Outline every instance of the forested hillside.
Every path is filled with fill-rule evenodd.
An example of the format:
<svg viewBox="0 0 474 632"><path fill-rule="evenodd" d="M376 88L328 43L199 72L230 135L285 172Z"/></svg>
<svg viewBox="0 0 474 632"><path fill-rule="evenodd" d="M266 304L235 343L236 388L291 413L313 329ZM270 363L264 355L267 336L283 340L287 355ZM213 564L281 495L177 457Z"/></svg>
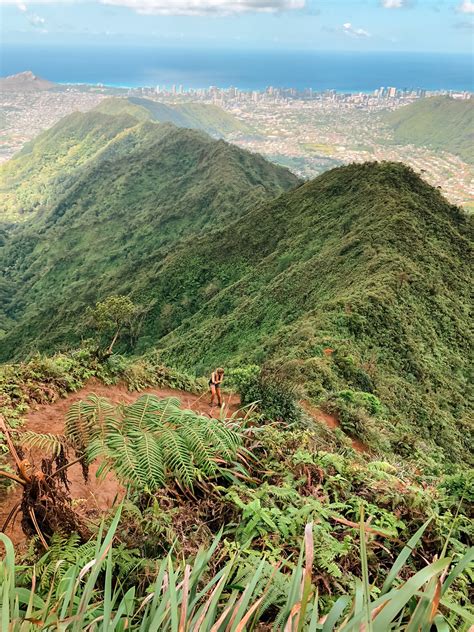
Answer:
<svg viewBox="0 0 474 632"><path fill-rule="evenodd" d="M315 398L327 401L327 406L341 406L337 393L347 388L376 395L381 400L387 440L394 445L416 432L420 440L434 441L457 459L469 449L464 426L469 405L466 345L470 339L468 266L472 221L408 168L398 164L367 164L336 169L267 203L257 203L297 183L288 173L231 146L164 125L156 141L156 125L146 122L123 137L129 152L123 157L121 141L111 144L107 151L114 164L102 158L95 169L89 169L48 214L18 230L2 249L4 274L6 334L2 340L3 360L35 349L50 350L80 343L80 321L86 306L111 294L127 294L147 310L135 346L127 351L141 354L158 346L166 362L204 372L217 363L272 363ZM375 422L361 420L358 433L370 435ZM137 151L131 151L130 135L140 139Z"/></svg>
<svg viewBox="0 0 474 632"><path fill-rule="evenodd" d="M143 137L143 129L131 129L146 122L171 123L179 127L201 130L219 137L225 136L236 132L249 133L249 129L231 115L216 106L200 104L186 104L169 106L146 99L134 98L111 98L105 100L93 110L86 113L76 112L68 116L24 146L22 150L10 160L0 166L0 220L11 222L23 221L33 215L48 212L60 196L64 195L76 183L82 169L93 167L93 163L121 154L126 155L143 143L142 150L146 149L146 141ZM148 139L155 134L158 139L161 133L157 127L149 126L145 135Z"/></svg>
<svg viewBox="0 0 474 632"><path fill-rule="evenodd" d="M162 260L178 240L215 228L223 222L234 219L259 204L298 184L299 180L287 170L220 140L216 141L201 132L145 121L140 123L128 117L90 113L69 118L38 139L33 152L18 156L9 165L17 183L12 190L13 207L37 182L37 193L43 201L31 220L8 229L8 237L0 247L1 286L5 299L0 307L0 328L9 327L12 319L25 324L41 338L46 332L38 310L65 310L63 323L52 337L68 341L74 328L66 313L79 315L87 305L110 293L130 293L141 284L153 283L152 263ZM106 130L121 130L104 143L92 124L105 117ZM0 355L6 359L15 351L4 339ZM70 176L64 181L61 166L68 159ZM85 143L91 150L91 158L79 160L76 156L83 156ZM15 350L23 354L30 344L24 338L25 348ZM121 128L123 122L134 121L131 127ZM13 171L16 161L26 167ZM46 170L50 179L43 178Z"/></svg>
<svg viewBox="0 0 474 632"><path fill-rule="evenodd" d="M5 167L7 201L0 216L0 522L0 547L0 621L13 631L148 630L179 632L362 632L469 631L474 621L470 587L472 583L472 426L470 290L473 220L402 163L365 163L336 168L305 184L285 169L202 132L130 114L137 104L111 102L111 111L70 116L34 142ZM225 368L218 408L210 398L208 378L217 365Z"/></svg>
<svg viewBox="0 0 474 632"><path fill-rule="evenodd" d="M387 123L393 130L394 138L397 142L431 147L458 155L467 162L474 163L474 99L458 100L447 97L434 97L418 100L414 103L396 110L387 114L385 119Z"/></svg>
<svg viewBox="0 0 474 632"><path fill-rule="evenodd" d="M211 104L196 103L166 104L140 97L130 97L126 98L112 98L106 99L94 110L109 114L123 114L127 113L141 120L152 120L163 123L172 123L179 127L202 130L214 136L221 137L236 133L247 134L255 133L249 126L221 108Z"/></svg>
<svg viewBox="0 0 474 632"><path fill-rule="evenodd" d="M183 365L190 362L204 369L229 358L234 362L270 362L318 399L329 397L347 388L373 393L380 398L390 424L376 423L372 430L387 429L393 443L405 449L403 439L416 433L421 450L422 440L434 440L448 452L459 456L469 450L468 416L472 400L469 393L469 349L473 343L469 323L470 263L474 222L459 209L448 204L438 192L401 164L371 164L343 167L327 173L247 215L219 232L189 243L156 268L154 287L137 290L141 300L156 305L145 322L141 344L143 350L157 339L165 359ZM369 420L365 432L371 432Z"/></svg>

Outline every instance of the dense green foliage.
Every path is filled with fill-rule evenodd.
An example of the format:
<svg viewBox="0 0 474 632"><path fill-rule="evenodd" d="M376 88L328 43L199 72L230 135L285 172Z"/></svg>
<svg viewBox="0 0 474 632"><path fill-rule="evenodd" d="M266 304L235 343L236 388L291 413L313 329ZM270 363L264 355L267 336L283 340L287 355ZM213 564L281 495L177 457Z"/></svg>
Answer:
<svg viewBox="0 0 474 632"><path fill-rule="evenodd" d="M100 531L97 543L85 541L65 531L54 535L44 556L37 540L30 552L31 562L40 557L35 570L22 563L13 578L12 553L7 540L8 558L2 568L2 609L18 622L25 616L29 595L17 588L30 589L34 572L37 576L36 597L30 606L53 623L66 612L69 602L88 604L71 623L76 630L95 617L132 617L133 629L146 629L158 608L171 630L179 599L170 603L164 587L150 612L139 605L162 583L164 570L169 574L166 584L183 581L182 555L199 572L191 573L191 584L199 582L199 591L190 593L189 622L203 607L220 577L225 576L211 609L213 625L228 605L252 599L256 619L282 630L294 604L301 601L302 564L297 557L305 531L306 572L311 579L308 626L316 603L319 617L339 610L337 630L353 630L341 624L348 614L358 622L362 586L372 610L396 597L407 580L427 593L418 608L433 602L437 582L430 582L431 572L436 577L448 568L450 579L442 586L442 614L454 629L465 630L474 615L468 601L471 557L465 550L473 531L469 518L472 485L459 470L456 476L448 475L433 478L428 471L421 473L418 467L355 453L342 433L333 433L323 426L302 419L289 430L286 424L260 426L256 417L239 420L238 438L229 439L237 427L236 423L205 419L177 408L175 402L142 395L134 404L117 409L97 398L75 404L67 417L66 432L78 453L84 447L91 457L106 456L101 469L111 468L132 486L120 515L116 516L107 532L107 550L101 555ZM200 470L197 486L192 479L170 476L162 489L163 480L156 473L161 465L151 442L160 442L170 453L172 474L179 459L171 456L182 427L185 453L189 453ZM54 443L31 432L15 434L15 441L24 447L42 445L43 462ZM419 596L407 589L406 602L400 602L397 615L403 614L396 629L405 631ZM209 466L205 452L224 454L230 448L226 474ZM240 442L244 442L246 470L232 460ZM129 445L114 454L118 435L125 437ZM72 580L78 599L64 588ZM44 369L37 368L37 382L45 377ZM129 604L125 613L119 608L122 598ZM351 598L339 596L354 594L355 607L351 608ZM102 611L111 593L116 598ZM15 604L15 595L28 596ZM386 630L386 619L376 629ZM115 534L115 552L110 549Z"/></svg>
<svg viewBox="0 0 474 632"><path fill-rule="evenodd" d="M18 169L7 167L7 215L24 203L26 222L0 227L1 360L26 355L37 349L56 352L52 357L36 354L23 364L0 365L1 480L21 485L20 511L24 533L37 535L23 564L16 568L9 540L1 536L8 555L0 567L0 620L16 629L112 629L233 632L255 629L386 632L468 628L473 616L469 600L472 527L469 513L474 495L472 474L466 468L470 447L469 351L472 340L469 317L472 220L402 164L382 163L344 166L303 185L287 171L200 132L152 122L144 104L112 101L101 106L107 110L64 120L16 158ZM106 383L124 381L130 389L164 386L203 392L207 382L186 373L203 374L219 365L226 366L224 387L239 392L245 409L226 421L182 410L178 400L142 394L134 404L115 406L96 396L74 404L67 415L64 436L21 430L21 416L35 403L51 402L95 377ZM85 476L92 462L127 486L121 511L105 515L107 535L97 519L102 512L70 499L67 468L80 461ZM331 430L313 413L335 413L340 426ZM93 334L75 351L58 352ZM143 116L131 116L134 107L144 108Z"/></svg>
<svg viewBox="0 0 474 632"><path fill-rule="evenodd" d="M207 131L219 137L238 131L244 132L245 128L234 118L217 107L194 104L175 106L179 111L168 106L143 99L109 99L102 102L97 108L86 113L76 112L66 117L25 145L21 151L0 167L0 221L24 221L33 215L49 213L63 199L65 204L71 204L67 191L77 191L80 178L94 180L107 174L109 181L104 182L100 202L112 191L126 188L133 178L135 184L128 193L127 201L133 201L138 188L140 195L136 201L160 207L160 197L154 198L155 189L161 189L171 175L168 171L176 169L176 177L183 179L185 167L192 169L197 157L202 168L201 178L206 178L205 172L216 157L221 163L211 178L232 190L241 185L240 193L245 196L247 189L240 174L233 171L247 168L254 187L269 188L273 182L285 188L283 179L295 184L298 180L283 168L272 166L262 158L223 144L216 145L209 137L198 133L176 132L175 126ZM183 208L187 209L200 194L196 189L192 198L187 200L183 189L197 184L195 174L189 173L190 183L181 182L179 191L183 190ZM176 205L180 194L169 189L168 206ZM129 158L131 172L126 179L123 172ZM218 192L210 181L208 197ZM224 189L218 197L225 200L226 195ZM108 207L114 207L114 201L110 200ZM195 144L194 150L189 149L191 142ZM177 115L165 116L168 111ZM228 177L235 176L235 184ZM277 194L278 188L269 192ZM139 174L143 166L145 173Z"/></svg>
<svg viewBox="0 0 474 632"><path fill-rule="evenodd" d="M434 441L456 459L468 457L469 447L468 413L472 402L469 387L469 349L472 343L469 321L469 257L472 235L472 220L406 167L392 164L365 164L333 170L245 216L208 238L204 237L173 254L155 277L154 287L139 295L142 301L156 303L143 326L142 344L158 339L166 361L204 369L223 362L223 358L234 363L266 362L301 386L318 402L348 389L376 395L382 406L367 413L375 417L380 442L390 441L392 449L406 450L408 440L412 456L427 454L426 442ZM170 319L159 317L164 305L169 306ZM205 289L216 288L206 301Z"/></svg>
<svg viewBox="0 0 474 632"><path fill-rule="evenodd" d="M130 391L141 390L150 387L169 387L190 392L200 392L205 384L185 373L161 365L154 353L139 360L125 358L115 354L104 360L99 360L95 343L89 342L81 348L67 354L58 353L50 357L38 355L23 364L0 364L0 412L12 427L20 423L21 416L39 404L52 403L71 392L79 390L91 379L97 379L106 384L114 384L122 380Z"/></svg>
<svg viewBox="0 0 474 632"><path fill-rule="evenodd" d="M262 369L255 365L233 369L226 375L226 385L230 383L239 394L242 405L254 405L256 409L266 419L283 422L289 426L300 420L302 412L298 404L298 400L302 393L297 387L275 371Z"/></svg>
<svg viewBox="0 0 474 632"><path fill-rule="evenodd" d="M200 132L147 122L140 123L122 131L98 150L94 129L87 124L99 117L115 121L116 117L95 113L77 114L85 131L82 142L75 145L80 156L91 136L96 153L85 165L75 165L67 182L44 180L44 174L69 172L66 166L58 172L55 160L70 146L70 116L37 140L31 152L10 161L8 169L15 173L15 200L36 189L43 192L43 210L29 220L8 231L2 241L0 232L0 290L4 299L0 306L0 334L16 320L29 321L31 331L41 331L45 344L49 336L44 328L43 316L56 312L57 319L50 321L51 340L71 341L72 329L76 342L80 336L77 326L86 307L113 294L129 294L139 283L154 284L155 269L177 241L212 229L222 222L234 219L250 209L298 183L298 179L285 169L221 141L215 141ZM11 357L14 347L2 340L1 350L2 360ZM23 354L30 346L21 334ZM15 163L27 164L26 171L16 170ZM57 138L62 129L65 135L64 146ZM34 164L36 168L34 177L28 175ZM68 159L76 153L68 150Z"/></svg>
<svg viewBox="0 0 474 632"><path fill-rule="evenodd" d="M355 582L352 599L347 593L338 599L327 615L321 617L321 601L313 582L313 523L308 523L299 561L290 577L276 565L255 562L243 570L240 566L243 557L240 551L216 572L213 559L220 542L220 533L207 551L201 550L195 559L177 567L171 554L156 563L155 577L145 598L140 585L126 589L123 572L130 560L122 546L114 546L120 513L118 512L105 536L101 528L96 540L87 544L84 551L74 550L71 540L57 539L52 550L40 559L36 568L17 567L11 542L1 533L0 538L6 549L6 557L0 564L0 621L12 632L60 629L66 631L78 631L83 629L188 632L240 632L244 630L269 629L291 632L358 632L362 629L372 632L429 630L432 624L439 630L449 630L454 623L464 632L473 620L470 611L450 601L450 588L463 574L474 556L474 549L456 563L443 551L440 559L426 566L405 582L397 576L405 574L406 564L423 533L426 524L413 536L395 561L385 582L374 596L368 578L367 529L362 519L360 523L360 551L362 578ZM51 587L43 583L44 576L49 578ZM36 584L38 571L40 583Z"/></svg>
<svg viewBox="0 0 474 632"><path fill-rule="evenodd" d="M1 221L23 221L36 214L41 214L50 209L55 200L65 194L69 188L75 185L75 177L93 161L114 139L118 139L126 131L137 125L137 119L128 115L111 116L97 112L82 113L76 112L61 120L57 124L28 143L11 159L0 166Z"/></svg>
<svg viewBox="0 0 474 632"><path fill-rule="evenodd" d="M236 133L247 134L252 133L252 129L229 113L215 105L199 103L181 103L170 105L144 98L134 97L126 98L110 98L103 101L94 110L109 114L129 114L141 120L152 120L162 123L171 123L179 127L202 130L214 136L223 137Z"/></svg>
<svg viewBox="0 0 474 632"><path fill-rule="evenodd" d="M217 581L225 574L212 615L214 624L227 606L252 595L256 620L274 623L274 630L282 630L292 604L300 601L301 571L298 555L306 523L314 523L306 532L306 553L312 580L308 617L317 602L319 617L339 608L341 595L354 594L356 615L362 583L372 609L381 603L379 594L414 577L425 578L418 586L427 592L422 605L433 598L427 563L437 575L449 566L454 574L443 590L442 614L454 629L465 629L473 615L468 602L470 569L463 557L472 534L469 512L474 493L472 476L452 464L447 475L436 462L428 466L419 459L414 465L393 456L358 455L345 435L301 415L290 426L247 413L227 422L207 419L176 407L177 402L143 395L129 406L113 407L98 397L74 404L67 417L65 438L14 430L14 442L24 450L41 445L41 460L50 476L56 473L48 464L48 452L57 453L58 446L101 462L98 474L110 468L129 486L111 556L98 555L99 543L85 541L61 525L44 557L38 540L30 551L30 564L39 556L34 611L54 618L67 607L65 585L72 580L80 603L89 603L76 620L76 629L95 616L115 617L124 598L135 628L148 625L150 613L139 606L162 576L162 567L179 583L183 578L182 555L192 567L206 561L198 578L200 590L189 603L190 618L201 612ZM109 380L127 376L128 363L113 356L100 365L86 349L73 354L32 360L29 364L2 368L3 380L0 395L10 427L30 402L54 400L55 394L77 389L92 372ZM15 605L13 590L31 587L33 569L22 563L14 580L11 554L2 569L8 600L2 599L2 608L18 621L25 615L26 601ZM285 392L279 393L275 382L262 391L259 369L250 367L231 371L228 380L245 392L256 384L273 405L290 402ZM154 364L151 356L140 361L149 383L193 387L193 380ZM379 405L374 395L340 392L340 399L376 410ZM177 608L161 590L162 600L155 604L170 627ZM105 573L113 573L113 600L103 613ZM418 597L411 592L398 627L405 630ZM94 579L76 582L79 573L92 558L98 560ZM356 527L365 515L367 543L363 546ZM350 613L350 598L345 597L340 615ZM434 559L447 545L449 558L442 552L443 565ZM94 534L97 529L93 513L90 528ZM49 589L54 605L47 606ZM115 521L107 533L115 534ZM56 507L45 501L49 512ZM244 458L236 460L236 448ZM189 478L186 462L192 464Z"/></svg>
<svg viewBox="0 0 474 632"><path fill-rule="evenodd" d="M147 309L136 338L135 353L142 353L158 345L165 363L202 372L224 363L278 365L279 376L298 385L313 400L346 407L346 429L378 448L406 453L407 442L413 458L443 457L433 449L433 441L455 460L466 458L469 451L469 347L472 341L469 323L469 256L473 221L405 166L391 163L354 165L333 170L269 203L254 206L250 212L223 216L223 206L207 196L217 168L232 155L254 159L226 145L210 142L214 151L225 152L204 171L198 169L203 199L208 199L208 214L219 213L220 226L207 235L189 238L189 232L203 227L202 216L185 215L186 231L179 231L168 217L160 235L143 227L143 219L130 231L130 209L125 210L120 196L112 210L106 207L114 197L112 184L105 199L102 184L107 175L101 172L100 186L91 198L85 185L47 218L34 246L26 248L22 230L3 250L8 282L16 289L6 315L19 321L2 340L3 358L30 348L54 349L56 345L78 341L75 325L85 304L119 290ZM337 393L348 390L373 394L381 404L375 409L341 399ZM140 192L128 178L124 192L144 217ZM193 140L186 148L186 180L181 182L181 199L185 199L183 184L189 182ZM94 221L95 206L90 201L101 199L100 216L115 218L110 225ZM164 135L173 145L180 136L196 133L173 128ZM131 154L125 165L130 175ZM236 198L240 184L233 181ZM166 187L167 204L171 188Z"/></svg>
<svg viewBox="0 0 474 632"><path fill-rule="evenodd" d="M389 113L385 117L385 122L393 129L394 139L398 142L426 146L445 151L458 155L467 162L474 163L474 99L458 100L447 97L434 97L418 100L414 103Z"/></svg>

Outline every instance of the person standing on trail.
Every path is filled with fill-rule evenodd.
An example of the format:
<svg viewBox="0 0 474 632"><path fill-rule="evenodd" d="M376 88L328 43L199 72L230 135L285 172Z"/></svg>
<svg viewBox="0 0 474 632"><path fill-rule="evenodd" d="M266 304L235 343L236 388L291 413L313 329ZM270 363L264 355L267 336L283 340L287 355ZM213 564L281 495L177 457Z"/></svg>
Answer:
<svg viewBox="0 0 474 632"><path fill-rule="evenodd" d="M220 408L222 405L220 388L224 378L224 368L217 368L211 375L211 377L209 381L209 385L211 394L211 403L210 401L211 408L214 404L214 400L217 399L218 405Z"/></svg>

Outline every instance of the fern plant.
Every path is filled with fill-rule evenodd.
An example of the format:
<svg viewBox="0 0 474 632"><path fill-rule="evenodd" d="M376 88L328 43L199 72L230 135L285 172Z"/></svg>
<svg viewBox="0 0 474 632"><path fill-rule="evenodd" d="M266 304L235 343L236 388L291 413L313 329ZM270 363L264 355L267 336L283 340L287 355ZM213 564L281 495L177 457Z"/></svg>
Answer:
<svg viewBox="0 0 474 632"><path fill-rule="evenodd" d="M235 459L241 445L241 436L235 429L228 426L225 422L200 415L190 410L179 409L179 400L175 398L160 399L152 395L143 395L130 405L114 406L104 398L91 395L86 400L75 403L67 414L65 432L66 436L78 455L83 455L86 465L97 459L101 460L100 473L113 469L123 483L151 491L174 480L182 486L192 487L195 482L208 477L215 477Z"/></svg>

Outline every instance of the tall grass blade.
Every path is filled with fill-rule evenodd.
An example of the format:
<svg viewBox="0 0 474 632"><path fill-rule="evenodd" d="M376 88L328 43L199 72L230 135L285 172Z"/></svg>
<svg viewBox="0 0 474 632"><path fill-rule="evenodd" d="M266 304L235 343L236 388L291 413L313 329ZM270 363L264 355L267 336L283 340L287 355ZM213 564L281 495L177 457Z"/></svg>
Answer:
<svg viewBox="0 0 474 632"><path fill-rule="evenodd" d="M450 572L442 586L442 595L444 595L451 585L456 578L463 573L474 560L474 547L471 547L461 559L454 567Z"/></svg>
<svg viewBox="0 0 474 632"><path fill-rule="evenodd" d="M450 557L433 563L421 570L403 584L398 590L393 593L387 604L375 618L373 624L373 628L374 632L387 632L398 614L415 595L420 588L433 577L435 577L443 572L450 562Z"/></svg>
<svg viewBox="0 0 474 632"><path fill-rule="evenodd" d="M394 581L417 545L426 529L432 521L432 517L422 525L410 539L395 561L381 589L381 595L387 593L391 588Z"/></svg>

